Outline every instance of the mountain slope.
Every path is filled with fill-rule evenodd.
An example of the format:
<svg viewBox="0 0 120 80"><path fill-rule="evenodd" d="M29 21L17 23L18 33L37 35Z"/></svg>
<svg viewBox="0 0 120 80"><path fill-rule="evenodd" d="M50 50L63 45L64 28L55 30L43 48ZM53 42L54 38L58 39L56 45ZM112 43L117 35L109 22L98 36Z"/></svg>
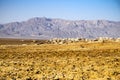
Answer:
<svg viewBox="0 0 120 80"><path fill-rule="evenodd" d="M106 37L112 37L117 38L115 37L120 37L120 22L111 21L103 20L84 20L74 21L59 19L51 19L43 17L41 18L37 17L35 18L30 19L27 21L20 22L16 22L5 24L1 24L0 27L0 37L4 37L21 38L35 38L42 39L59 38L77 38L75 37L89 38Z"/></svg>

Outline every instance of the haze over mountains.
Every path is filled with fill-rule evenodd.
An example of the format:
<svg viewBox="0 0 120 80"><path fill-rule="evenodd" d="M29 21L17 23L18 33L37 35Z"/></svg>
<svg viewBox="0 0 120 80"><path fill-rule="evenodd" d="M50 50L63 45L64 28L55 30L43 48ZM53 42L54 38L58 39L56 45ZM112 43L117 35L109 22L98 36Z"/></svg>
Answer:
<svg viewBox="0 0 120 80"><path fill-rule="evenodd" d="M119 22L104 20L79 20L75 21L69 20L57 19L53 19L42 17L36 17L31 19L30 19L26 21L20 22L15 22L4 24L0 24L0 37L3 38L25 38L30 39L28 38L43 39L60 38L78 38L76 37L83 38L89 38L106 37L111 37L115 38L120 37L120 20Z"/></svg>

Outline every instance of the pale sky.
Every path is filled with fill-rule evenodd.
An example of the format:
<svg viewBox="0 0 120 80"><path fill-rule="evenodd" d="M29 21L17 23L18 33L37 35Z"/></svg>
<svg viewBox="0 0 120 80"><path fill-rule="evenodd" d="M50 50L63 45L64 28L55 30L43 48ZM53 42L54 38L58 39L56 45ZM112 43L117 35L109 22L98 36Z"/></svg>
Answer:
<svg viewBox="0 0 120 80"><path fill-rule="evenodd" d="M57 18L73 20L96 20L100 19L105 20L120 21L120 0L0 0L0 22L1 24L4 23L20 21L24 21L34 17L42 17L53 18Z"/></svg>

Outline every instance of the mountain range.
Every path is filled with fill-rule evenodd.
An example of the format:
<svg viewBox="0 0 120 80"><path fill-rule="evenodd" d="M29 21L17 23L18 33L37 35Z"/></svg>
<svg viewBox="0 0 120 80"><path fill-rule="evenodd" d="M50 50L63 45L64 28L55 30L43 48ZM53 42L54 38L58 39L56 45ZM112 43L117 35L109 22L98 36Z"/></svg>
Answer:
<svg viewBox="0 0 120 80"><path fill-rule="evenodd" d="M58 19L54 19L43 17L34 17L36 18L32 18L26 21L19 22L15 22L3 24L0 24L0 38L15 38L38 39L43 39L60 38L90 38L105 37L109 37L116 38L120 37L120 21L116 21L102 20L70 20Z"/></svg>

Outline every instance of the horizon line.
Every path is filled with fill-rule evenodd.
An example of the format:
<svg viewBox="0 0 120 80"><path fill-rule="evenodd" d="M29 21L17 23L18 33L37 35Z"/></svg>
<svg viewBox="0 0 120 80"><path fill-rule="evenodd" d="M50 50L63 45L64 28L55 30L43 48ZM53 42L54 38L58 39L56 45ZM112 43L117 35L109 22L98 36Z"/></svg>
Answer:
<svg viewBox="0 0 120 80"><path fill-rule="evenodd" d="M18 23L23 22L29 21L31 19L40 18L53 19L65 20L72 21L100 21L98 20L105 21L109 21L120 22L120 20L115 20L103 19L70 19L60 18L56 18L48 17L42 16L44 17L32 17L25 20L19 20L7 22L3 23L5 22L1 23L0 24L6 24L18 22Z"/></svg>

